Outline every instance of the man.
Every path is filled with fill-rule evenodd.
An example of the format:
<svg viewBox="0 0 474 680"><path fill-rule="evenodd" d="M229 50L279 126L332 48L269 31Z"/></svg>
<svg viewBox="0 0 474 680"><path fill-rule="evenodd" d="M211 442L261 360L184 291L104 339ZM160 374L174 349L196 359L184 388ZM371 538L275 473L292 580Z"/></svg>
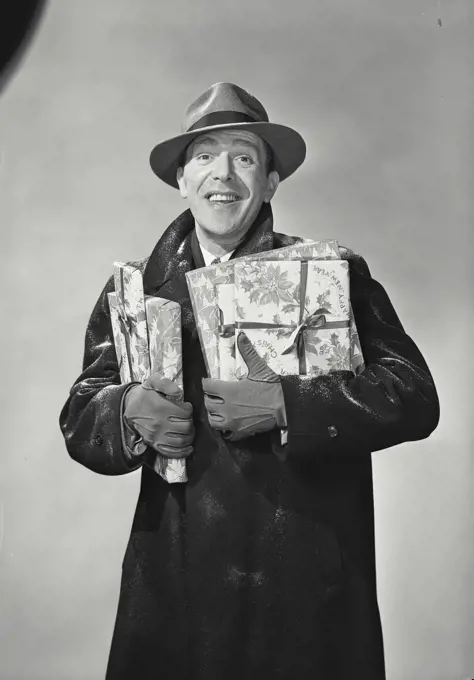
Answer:
<svg viewBox="0 0 474 680"><path fill-rule="evenodd" d="M371 452L429 436L438 423L439 405L431 375L417 347L406 334L382 286L372 279L364 259L343 248L342 255L350 265L351 299L367 368L360 375L340 370L325 376L276 376L258 356L243 333L238 345L249 367L249 376L235 383L207 379L184 274L211 261L282 247L299 239L274 232L270 202L280 182L297 169L306 156L303 139L292 129L271 123L261 103L236 85L219 82L198 98L186 111L184 133L155 147L150 166L161 179L180 190L190 207L166 230L148 260L142 262L145 292L180 302L182 311L185 402L178 401L179 390L157 374L143 384L120 385L106 297L114 282L109 280L93 311L87 331L83 373L73 387L60 418L69 453L76 461L101 474L123 474L142 465L141 491L124 561L120 598L107 673L108 680L136 679L215 680L278 678L285 680L346 680L350 677L378 680L385 678L381 628L376 593ZM155 453L186 458L189 482L169 485L153 472L150 464ZM280 448L280 433L287 427L287 445Z"/></svg>

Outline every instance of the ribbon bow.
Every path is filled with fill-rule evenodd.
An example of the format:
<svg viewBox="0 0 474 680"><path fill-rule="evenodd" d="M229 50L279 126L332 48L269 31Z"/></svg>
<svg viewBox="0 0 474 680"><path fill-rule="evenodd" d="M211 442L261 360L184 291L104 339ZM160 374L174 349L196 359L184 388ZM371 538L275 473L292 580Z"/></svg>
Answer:
<svg viewBox="0 0 474 680"><path fill-rule="evenodd" d="M288 340L289 344L282 353L282 355L289 355L295 348L299 357L304 353L304 347L303 342L304 338L303 333L307 328L324 328L327 324L326 315L330 312L325 308L320 308L306 316L303 320L295 329L291 334Z"/></svg>

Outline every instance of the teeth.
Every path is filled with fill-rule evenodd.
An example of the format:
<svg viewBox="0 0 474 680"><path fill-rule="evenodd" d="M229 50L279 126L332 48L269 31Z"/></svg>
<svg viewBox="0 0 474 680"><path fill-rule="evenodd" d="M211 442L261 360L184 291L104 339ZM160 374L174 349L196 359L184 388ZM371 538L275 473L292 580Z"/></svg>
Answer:
<svg viewBox="0 0 474 680"><path fill-rule="evenodd" d="M237 200L237 197L234 195L216 194L212 194L207 198L211 201L229 202L233 202Z"/></svg>

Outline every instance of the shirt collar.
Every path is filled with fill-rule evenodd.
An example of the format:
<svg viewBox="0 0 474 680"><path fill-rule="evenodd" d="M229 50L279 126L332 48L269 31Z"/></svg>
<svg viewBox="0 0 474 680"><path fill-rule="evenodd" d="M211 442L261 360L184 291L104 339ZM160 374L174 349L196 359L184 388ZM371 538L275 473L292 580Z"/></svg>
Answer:
<svg viewBox="0 0 474 680"><path fill-rule="evenodd" d="M216 255L212 254L203 247L202 243L199 243L204 260L205 266L209 266L212 262L212 261L216 259ZM224 262L228 261L233 254L234 250L233 250L219 257L220 261Z"/></svg>

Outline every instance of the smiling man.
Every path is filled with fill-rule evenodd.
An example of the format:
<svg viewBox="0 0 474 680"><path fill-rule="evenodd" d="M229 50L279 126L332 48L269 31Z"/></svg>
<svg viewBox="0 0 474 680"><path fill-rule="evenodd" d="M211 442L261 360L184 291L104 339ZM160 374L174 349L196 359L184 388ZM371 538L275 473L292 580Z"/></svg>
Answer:
<svg viewBox="0 0 474 680"><path fill-rule="evenodd" d="M182 134L158 144L151 153L151 167L159 178L179 191L190 207L164 231L150 257L138 263L143 272L145 292L181 303L185 399L174 385L158 374L141 384L120 384L107 299L114 282L109 279L93 311L86 334L83 369L61 413L60 422L70 456L95 472L114 476L142 467L141 489L123 567L119 605L107 672L107 680L295 680L385 679L382 635L376 592L371 452L428 436L439 422L438 395L423 357L402 326L382 286L372 278L364 259L345 248L340 249L350 268L351 300L367 367L360 375L338 370L323 376L276 376L258 356L243 333L237 340L250 372L237 383L207 379L184 273L212 262L287 246L299 240L274 231L270 202L278 187L305 159L305 145L298 132L270 121L259 100L231 83L217 83L187 108ZM169 485L153 472L152 462L157 451L169 457L187 457L188 483ZM280 446L282 429L287 430L287 445Z"/></svg>

